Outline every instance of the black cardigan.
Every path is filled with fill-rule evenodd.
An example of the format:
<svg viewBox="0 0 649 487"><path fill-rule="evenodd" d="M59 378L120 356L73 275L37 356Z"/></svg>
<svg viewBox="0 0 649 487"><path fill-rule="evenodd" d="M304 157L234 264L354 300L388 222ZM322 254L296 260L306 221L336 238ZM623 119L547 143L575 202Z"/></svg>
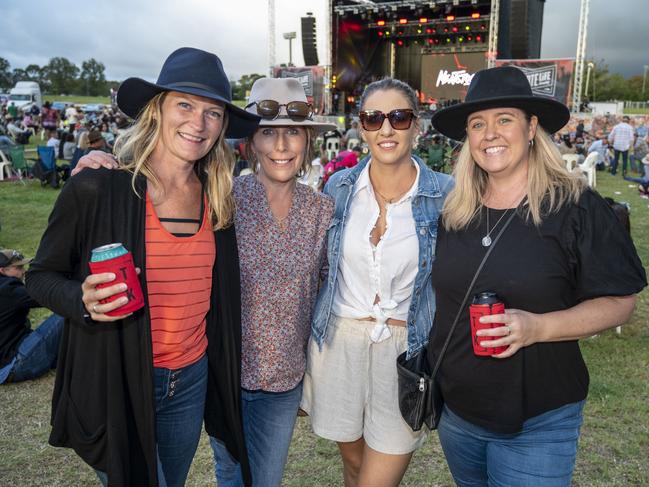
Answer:
<svg viewBox="0 0 649 487"><path fill-rule="evenodd" d="M149 314L147 306L125 319L114 323L94 323L84 318L81 284L89 273L88 262L93 248L110 243L121 242L132 252L135 264L141 268L140 279L146 301L145 237L144 233L146 180L141 177L136 181L137 197L131 185L131 174L124 171L100 169L81 173L66 183L55 204L35 258L26 276L28 291L40 303L66 318L60 349L55 386L53 392L50 443L54 446L71 447L89 465L108 474L109 486L157 486L157 468L151 334ZM251 480L242 427L240 393L241 338L239 265L235 231L232 227L215 232L216 252L210 308L206 322L209 367L206 405L204 418L207 433L224 441L233 457L241 462L246 484L250 486Z"/></svg>

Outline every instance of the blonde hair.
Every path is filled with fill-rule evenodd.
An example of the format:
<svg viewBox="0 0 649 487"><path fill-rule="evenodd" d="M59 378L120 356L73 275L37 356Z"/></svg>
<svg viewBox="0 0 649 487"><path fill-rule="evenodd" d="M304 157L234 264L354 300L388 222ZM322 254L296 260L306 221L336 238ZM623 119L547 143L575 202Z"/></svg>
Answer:
<svg viewBox="0 0 649 487"><path fill-rule="evenodd" d="M148 161L156 146L161 136L160 124L156 122L162 118L162 107L167 91L153 97L143 109L133 125L124 131L115 141L114 150L121 169L132 172L132 189L139 196L135 185L137 177L141 174L156 186L160 187L160 183ZM228 123L228 113L226 108L222 129L214 145L206 155L195 163L194 169L200 180L204 182L204 186L208 201L211 221L214 230L226 229L233 221L235 204L232 196L234 157L225 140L225 134Z"/></svg>
<svg viewBox="0 0 649 487"><path fill-rule="evenodd" d="M290 127L300 127L305 130L306 138L306 145L304 150L302 163L296 177L299 178L310 172L312 165L312 161L315 157L315 132L313 128L304 126L294 125L287 125ZM251 169L255 174L258 170L259 166L259 162L253 147L254 146L253 139L257 131L273 127L271 126L259 126L256 132L245 140L245 156L250 164Z"/></svg>
<svg viewBox="0 0 649 487"><path fill-rule="evenodd" d="M528 154L527 202L525 216L538 226L547 215L557 211L568 202L576 203L585 187L584 179L580 175L568 172L559 151L546 131L539 124ZM448 230L456 231L466 228L482 208L482 198L486 191L488 179L487 173L474 162L466 138L458 156L453 173L455 180L455 186L446 199L443 210L443 225Z"/></svg>

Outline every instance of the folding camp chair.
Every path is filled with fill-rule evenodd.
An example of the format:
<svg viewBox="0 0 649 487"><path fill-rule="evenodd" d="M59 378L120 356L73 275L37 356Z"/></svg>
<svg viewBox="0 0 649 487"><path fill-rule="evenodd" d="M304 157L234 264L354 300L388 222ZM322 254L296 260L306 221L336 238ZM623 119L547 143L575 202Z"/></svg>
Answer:
<svg viewBox="0 0 649 487"><path fill-rule="evenodd" d="M25 157L24 146L20 146L11 148L9 154L12 164L12 168L21 182L25 184L23 179L29 172L29 166Z"/></svg>
<svg viewBox="0 0 649 487"><path fill-rule="evenodd" d="M33 170L34 176L40 180L42 186L49 184L54 188L59 188L59 177L56 165L55 147L39 146L37 148L37 152L39 159L35 165Z"/></svg>

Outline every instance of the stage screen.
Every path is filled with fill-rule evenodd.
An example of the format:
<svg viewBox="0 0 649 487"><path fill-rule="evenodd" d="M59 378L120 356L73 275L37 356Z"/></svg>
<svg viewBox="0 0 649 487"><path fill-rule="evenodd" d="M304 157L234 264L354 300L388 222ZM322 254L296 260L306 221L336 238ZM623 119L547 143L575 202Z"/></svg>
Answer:
<svg viewBox="0 0 649 487"><path fill-rule="evenodd" d="M437 103L449 100L463 100L473 75L480 70L486 68L487 63L486 52L475 52L471 53L452 53L426 54L422 56L421 73L421 90L420 99L425 102Z"/></svg>

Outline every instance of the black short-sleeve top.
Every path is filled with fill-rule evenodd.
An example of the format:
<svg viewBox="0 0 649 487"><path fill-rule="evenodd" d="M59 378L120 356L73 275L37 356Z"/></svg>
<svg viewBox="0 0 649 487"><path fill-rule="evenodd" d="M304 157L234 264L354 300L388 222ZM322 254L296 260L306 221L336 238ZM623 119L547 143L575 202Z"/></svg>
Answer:
<svg viewBox="0 0 649 487"><path fill-rule="evenodd" d="M587 299L604 296L623 296L635 294L647 286L646 274L630 237L605 201L593 190L585 190L576 204L569 203L545 218L540 226L536 226L521 214L517 214L496 245L476 282L473 294L484 291L495 291L507 307L538 313L568 309ZM471 423L496 432L509 433L520 431L525 420L567 404L586 399L589 377L577 341L538 343L522 348L513 357L498 359L474 355L470 338L469 307L468 303L462 313L438 373L438 377L446 405L454 412ZM486 232L486 209L463 231L447 232L440 224L437 241L436 258L432 271L432 281L436 294L437 310L430 337L429 360L432 364L442 347L467 288L486 250L480 243ZM489 209L491 226L507 210ZM491 235L499 233L496 226Z"/></svg>

